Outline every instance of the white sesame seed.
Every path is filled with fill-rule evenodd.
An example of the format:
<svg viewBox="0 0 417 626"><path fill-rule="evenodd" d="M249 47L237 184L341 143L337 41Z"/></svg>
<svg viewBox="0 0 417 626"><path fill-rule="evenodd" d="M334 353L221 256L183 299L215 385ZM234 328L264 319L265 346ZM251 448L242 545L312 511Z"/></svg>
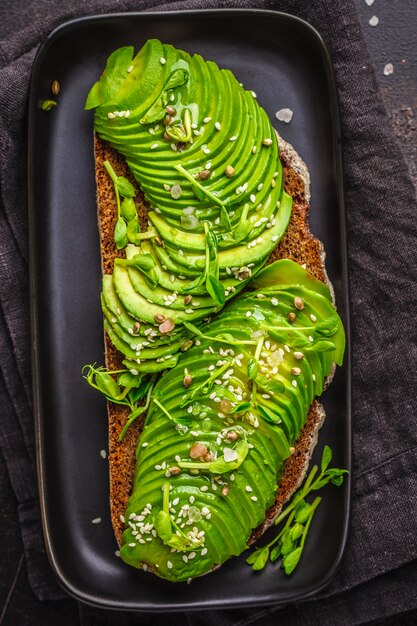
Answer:
<svg viewBox="0 0 417 626"><path fill-rule="evenodd" d="M106 450L102 449L101 451L100 449L100 454L101 458L106 459L107 455L107 454Z"/></svg>
<svg viewBox="0 0 417 626"><path fill-rule="evenodd" d="M312 374L312 378L315 383L316 381L316 375L314 374Z"/></svg>
<svg viewBox="0 0 417 626"><path fill-rule="evenodd" d="M155 143L151 145L151 150L153 150L159 147L158 146L158 145L159 144Z"/></svg>
<svg viewBox="0 0 417 626"><path fill-rule="evenodd" d="M127 68L127 72L130 73L133 69L134 67L135 66L131 65Z"/></svg>
<svg viewBox="0 0 417 626"><path fill-rule="evenodd" d="M258 147L254 146L252 148L252 154L255 154L257 150L257 148Z"/></svg>
<svg viewBox="0 0 417 626"><path fill-rule="evenodd" d="M310 335L308 338L310 342L314 342L314 338Z"/></svg>
<svg viewBox="0 0 417 626"><path fill-rule="evenodd" d="M193 436L198 437L199 435L200 434L196 431L190 431L190 434Z"/></svg>
<svg viewBox="0 0 417 626"><path fill-rule="evenodd" d="M218 121L216 122L215 123L215 127L219 132L221 129L221 125Z"/></svg>
<svg viewBox="0 0 417 626"><path fill-rule="evenodd" d="M120 557L120 550L116 550L115 552L115 556L118 557Z"/></svg>
<svg viewBox="0 0 417 626"><path fill-rule="evenodd" d="M201 551L201 556L205 556L206 555L208 551L207 548L203 548Z"/></svg>
<svg viewBox="0 0 417 626"><path fill-rule="evenodd" d="M130 547L135 547L136 545L136 543L135 542L131 542L127 545Z"/></svg>
<svg viewBox="0 0 417 626"><path fill-rule="evenodd" d="M379 18L375 15L371 17L369 21L369 25L373 27L377 26L379 22Z"/></svg>
<svg viewBox="0 0 417 626"><path fill-rule="evenodd" d="M277 306L279 304L278 299L274 298L271 298L271 303L273 306Z"/></svg>
<svg viewBox="0 0 417 626"><path fill-rule="evenodd" d="M296 380L292 380L292 383L293 387L297 387L297 381Z"/></svg>
<svg viewBox="0 0 417 626"><path fill-rule="evenodd" d="M245 487L245 488L247 492L252 492L252 487L248 485Z"/></svg>
<svg viewBox="0 0 417 626"><path fill-rule="evenodd" d="M172 569L173 567L173 565L171 561L167 561L167 567L168 569Z"/></svg>
<svg viewBox="0 0 417 626"><path fill-rule="evenodd" d="M187 584L190 584L192 581L193 580L192 577L189 577L187 580Z"/></svg>
<svg viewBox="0 0 417 626"><path fill-rule="evenodd" d="M115 114L113 112L109 112L107 115L109 119L113 119L115 118Z"/></svg>
<svg viewBox="0 0 417 626"><path fill-rule="evenodd" d="M257 496L251 496L251 500L253 501L257 501Z"/></svg>
<svg viewBox="0 0 417 626"><path fill-rule="evenodd" d="M186 563L188 563L188 556L184 554L182 557L183 561Z"/></svg>
<svg viewBox="0 0 417 626"><path fill-rule="evenodd" d="M205 485L204 485L200 487L200 491L204 492L208 491L209 487Z"/></svg>
<svg viewBox="0 0 417 626"><path fill-rule="evenodd" d="M271 238L273 242L276 242L278 240L278 236L276 235Z"/></svg>
<svg viewBox="0 0 417 626"><path fill-rule="evenodd" d="M189 502L192 504L194 503L195 499L195 497L194 496L190 496L189 498Z"/></svg>
<svg viewBox="0 0 417 626"><path fill-rule="evenodd" d="M204 123L208 123L210 122L212 118L210 117L205 117L203 120Z"/></svg>
<svg viewBox="0 0 417 626"><path fill-rule="evenodd" d="M206 154L210 154L210 149L206 146L202 148L202 151Z"/></svg>
<svg viewBox="0 0 417 626"><path fill-rule="evenodd" d="M251 91L251 95L255 98L257 98L257 94L253 91Z"/></svg>
<svg viewBox="0 0 417 626"><path fill-rule="evenodd" d="M125 523L125 519L124 515L120 514L120 515L119 517L121 522L124 523Z"/></svg>
<svg viewBox="0 0 417 626"><path fill-rule="evenodd" d="M268 147L272 145L273 142L271 138L265 138L262 142L263 145Z"/></svg>
<svg viewBox="0 0 417 626"><path fill-rule="evenodd" d="M251 194L250 197L250 201L253 203L257 202L256 201L256 196L253 194Z"/></svg>
<svg viewBox="0 0 417 626"><path fill-rule="evenodd" d="M231 137L230 137L229 141L234 142L235 140L236 142L237 136L233 136Z"/></svg>
<svg viewBox="0 0 417 626"><path fill-rule="evenodd" d="M251 315L251 311L247 311L246 313L246 317L250 317Z"/></svg>
<svg viewBox="0 0 417 626"><path fill-rule="evenodd" d="M160 58L160 62L163 66L166 62L166 59L163 57Z"/></svg>
<svg viewBox="0 0 417 626"><path fill-rule="evenodd" d="M93 524L97 524L101 523L102 520L101 517L98 517L91 520L92 525Z"/></svg>

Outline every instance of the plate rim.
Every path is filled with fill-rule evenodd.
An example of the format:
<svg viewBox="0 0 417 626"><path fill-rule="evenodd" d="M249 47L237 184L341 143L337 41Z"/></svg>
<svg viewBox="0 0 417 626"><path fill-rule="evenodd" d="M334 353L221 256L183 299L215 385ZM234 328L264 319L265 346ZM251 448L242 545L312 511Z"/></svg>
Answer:
<svg viewBox="0 0 417 626"><path fill-rule="evenodd" d="M91 606L115 611L144 612L154 613L170 611L174 612L271 606L279 606L289 602L294 603L311 598L327 587L340 565L347 543L351 513L352 493L352 432L351 341L351 305L348 273L347 228L344 188L342 143L340 109L335 75L329 51L322 37L316 28L302 18L285 12L252 8L210 8L204 9L118 12L84 16L70 19L55 27L47 36L39 47L33 63L30 79L27 128L28 134L27 163L29 244L29 285L32 383L37 479L43 538L49 563L60 585L70 596ZM67 31L80 25L116 19L169 19L173 17L203 16L210 14L215 14L243 16L254 15L291 22L308 31L320 48L325 70L333 119L331 124L333 145L337 173L336 184L340 225L342 293L345 307L344 326L347 340L344 366L346 379L346 422L344 429L347 435L345 445L349 475L344 486L346 491L344 500L345 512L339 546L332 565L319 583L308 590L295 593L288 599L274 600L262 599L257 602L239 602L219 600L203 603L163 604L159 606L141 608L137 603L111 599L97 593L85 592L72 583L62 569L54 552L49 525L45 491L46 473L43 450L44 430L42 410L37 301L37 262L35 229L36 217L36 203L34 198L32 169L34 148L33 130L36 101L34 93L36 82L43 59L53 42Z"/></svg>

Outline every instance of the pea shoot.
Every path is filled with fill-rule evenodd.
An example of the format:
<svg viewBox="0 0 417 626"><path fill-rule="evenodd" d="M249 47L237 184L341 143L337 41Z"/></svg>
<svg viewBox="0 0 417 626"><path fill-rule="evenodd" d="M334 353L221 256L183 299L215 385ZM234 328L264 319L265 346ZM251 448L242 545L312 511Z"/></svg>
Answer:
<svg viewBox="0 0 417 626"><path fill-rule="evenodd" d="M274 562L281 559L281 566L287 575L291 574L297 566L301 558L309 529L316 511L322 499L319 495L310 503L305 498L311 493L319 490L329 483L338 486L342 485L344 476L348 471L344 469L334 468L327 468L332 458L332 449L325 444L323 451L320 470L320 474L316 477L319 467L314 465L302 487L296 493L275 521L275 525L279 527L277 535L266 545L256 549L245 561L256 571L262 570L269 561Z"/></svg>

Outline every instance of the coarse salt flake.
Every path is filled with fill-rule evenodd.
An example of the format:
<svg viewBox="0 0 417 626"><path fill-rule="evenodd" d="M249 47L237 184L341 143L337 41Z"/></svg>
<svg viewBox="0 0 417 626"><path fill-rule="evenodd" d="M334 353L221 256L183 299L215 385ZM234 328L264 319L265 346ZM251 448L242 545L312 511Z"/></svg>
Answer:
<svg viewBox="0 0 417 626"><path fill-rule="evenodd" d="M225 449L224 447L224 459L226 463L234 461L238 459L238 455L236 451L226 447Z"/></svg>
<svg viewBox="0 0 417 626"><path fill-rule="evenodd" d="M293 117L293 112L291 109L287 108L282 108L276 112L276 118L280 121L284 122L285 123L290 123Z"/></svg>

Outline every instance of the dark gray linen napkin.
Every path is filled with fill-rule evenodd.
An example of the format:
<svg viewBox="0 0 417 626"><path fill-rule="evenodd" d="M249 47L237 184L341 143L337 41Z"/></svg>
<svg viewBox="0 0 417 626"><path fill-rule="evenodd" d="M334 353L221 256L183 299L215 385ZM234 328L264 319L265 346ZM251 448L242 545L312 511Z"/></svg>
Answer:
<svg viewBox="0 0 417 626"><path fill-rule="evenodd" d="M332 623L331 615L340 615L342 624L356 623L348 599L356 598L358 610L369 593L369 619L389 615L397 605L402 612L417 607L417 599L407 581L417 576L417 431L415 427L417 339L414 318L417 308L417 222L414 190L380 99L368 53L363 39L353 0L292 0L249 2L206 2L194 0L164 4L147 0L97 1L45 0L41 3L20 0L6 11L0 6L0 29L7 34L0 41L0 289L0 444L19 506L19 515L30 584L39 599L57 599L65 596L54 580L46 560L41 537L37 499L31 391L28 277L28 246L26 160L27 103L30 74L36 49L52 28L73 17L104 12L226 7L233 8L260 8L286 11L305 19L318 29L331 53L339 92L343 140L350 284L352 307L354 458L351 530L343 562L330 586L314 601L297 608L300 624L315 623L322 615L322 623ZM247 624L260 619L264 623L274 619L274 611L237 611L205 616L206 623ZM395 597L390 581L403 593ZM286 623L292 624L288 610L283 610ZM393 602L387 602L389 588ZM11 27L14 19L20 29Z"/></svg>

